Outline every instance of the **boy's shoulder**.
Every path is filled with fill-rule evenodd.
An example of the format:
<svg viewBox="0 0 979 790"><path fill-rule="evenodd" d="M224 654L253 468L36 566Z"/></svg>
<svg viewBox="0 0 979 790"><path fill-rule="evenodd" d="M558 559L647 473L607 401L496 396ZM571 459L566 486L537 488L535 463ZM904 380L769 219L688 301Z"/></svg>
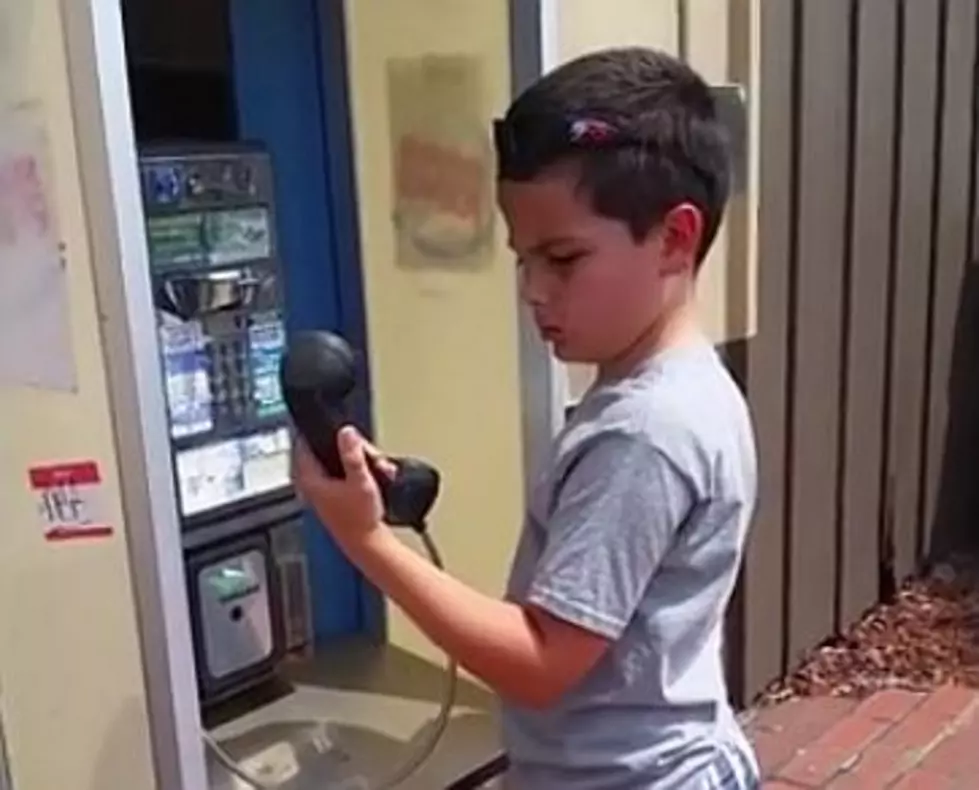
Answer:
<svg viewBox="0 0 979 790"><path fill-rule="evenodd" d="M749 466L754 462L753 434L746 402L715 351L708 346L669 356L645 367L632 376L612 383L595 386L574 410L557 443L553 463L557 470L573 465L591 448L607 440L627 440L650 446L664 456L699 488L705 485L720 461L742 462Z"/></svg>
<svg viewBox="0 0 979 790"><path fill-rule="evenodd" d="M608 383L597 383L573 410L565 430L568 444L588 443L603 435L628 435L640 440L668 446L672 442L708 443L733 429L750 429L750 420L745 399L715 350L707 345L677 351L653 360L630 376Z"/></svg>

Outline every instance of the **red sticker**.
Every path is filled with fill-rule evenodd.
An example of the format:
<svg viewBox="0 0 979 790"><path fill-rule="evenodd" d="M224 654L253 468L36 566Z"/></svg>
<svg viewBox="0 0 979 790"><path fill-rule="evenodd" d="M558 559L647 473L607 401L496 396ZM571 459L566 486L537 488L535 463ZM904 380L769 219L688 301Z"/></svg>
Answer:
<svg viewBox="0 0 979 790"><path fill-rule="evenodd" d="M37 510L46 540L59 541L112 536L113 532L105 511L103 483L98 465L93 461L36 466L29 470L30 485L37 498Z"/></svg>

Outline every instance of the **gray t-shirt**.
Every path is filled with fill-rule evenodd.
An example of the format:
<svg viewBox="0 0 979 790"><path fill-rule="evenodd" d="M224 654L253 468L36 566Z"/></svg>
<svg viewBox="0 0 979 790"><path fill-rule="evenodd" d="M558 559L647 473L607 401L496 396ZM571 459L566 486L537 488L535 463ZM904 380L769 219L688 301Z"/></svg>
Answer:
<svg viewBox="0 0 979 790"><path fill-rule="evenodd" d="M722 658L723 617L736 580L756 496L756 456L747 404L713 348L705 342L670 349L648 360L628 378L596 384L582 400L554 444L550 460L533 493L508 585L508 599L537 606L557 617L614 640L610 648L582 683L551 709L540 711L504 706L503 739L512 763L506 786L526 790L699 790L705 766L734 749L754 760L729 705Z"/></svg>

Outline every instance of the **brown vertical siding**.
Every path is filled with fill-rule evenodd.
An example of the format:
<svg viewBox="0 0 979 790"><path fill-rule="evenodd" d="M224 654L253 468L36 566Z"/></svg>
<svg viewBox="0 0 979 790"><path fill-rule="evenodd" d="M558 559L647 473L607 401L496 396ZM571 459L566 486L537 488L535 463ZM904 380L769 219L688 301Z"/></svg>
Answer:
<svg viewBox="0 0 979 790"><path fill-rule="evenodd" d="M979 497L970 476L977 467L979 371L979 276L973 264L979 224L976 196L977 40L979 0L762 0L761 164L759 333L740 350L742 375L756 419L760 460L760 505L731 628L731 664L737 687L748 698L791 667L803 653L853 621L903 579L920 569L932 550L968 539Z"/></svg>

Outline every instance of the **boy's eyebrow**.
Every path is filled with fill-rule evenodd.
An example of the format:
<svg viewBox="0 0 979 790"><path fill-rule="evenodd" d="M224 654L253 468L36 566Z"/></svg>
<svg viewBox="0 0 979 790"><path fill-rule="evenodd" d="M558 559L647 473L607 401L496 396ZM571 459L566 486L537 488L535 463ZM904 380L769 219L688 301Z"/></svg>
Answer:
<svg viewBox="0 0 979 790"><path fill-rule="evenodd" d="M539 255L546 254L550 248L567 244L581 244L582 240L572 236L558 236L541 241L536 244L529 250L529 254L534 255ZM508 245L512 251L514 249L513 240L508 238Z"/></svg>

